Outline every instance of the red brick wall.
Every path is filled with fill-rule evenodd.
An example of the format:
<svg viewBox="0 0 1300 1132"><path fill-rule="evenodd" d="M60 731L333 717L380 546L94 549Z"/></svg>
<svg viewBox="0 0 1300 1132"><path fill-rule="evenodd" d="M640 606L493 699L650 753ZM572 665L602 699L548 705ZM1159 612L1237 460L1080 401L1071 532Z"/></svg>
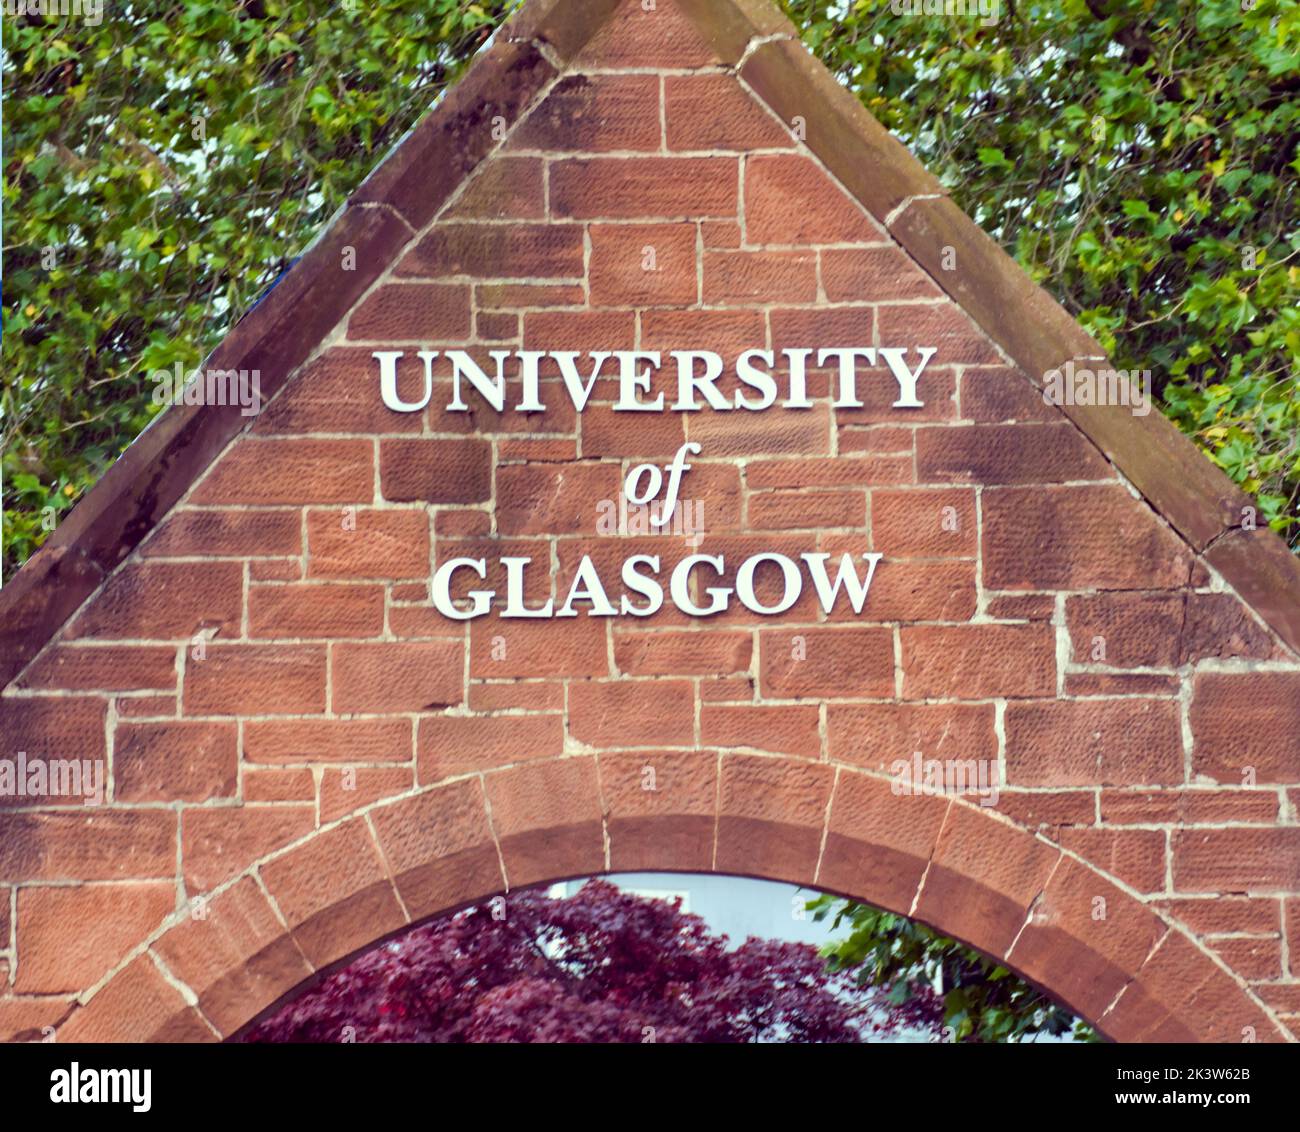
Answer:
<svg viewBox="0 0 1300 1132"><path fill-rule="evenodd" d="M1300 663L890 238L663 0L651 14L629 4L526 115L308 364L0 699L3 754L103 760L110 776L100 808L0 797L0 1035L204 1039L227 1035L311 973L413 920L519 885L613 869L715 870L793 880L910 913L1005 959L1118 1038L1274 1039L1300 1029ZM668 608L652 618L449 622L429 605L430 571L451 556L486 557L496 586L503 554L554 562L528 595L561 599L584 552L612 573L629 553L660 553L667 567L690 551L681 537L598 535L596 502L616 499L629 466L666 459L687 439L702 444L683 492L705 506L702 551L735 559L758 550L884 553L864 614L821 613L809 594L780 618L735 609L701 622ZM897 411L883 370L861 381L863 408L831 410L828 373L813 376L814 409L614 415L608 380L579 415L549 374L543 414L449 413L445 362L428 412L397 415L381 405L371 349L421 346L548 349L816 347L850 344L939 346L921 386L924 410ZM919 750L926 759L984 759L1002 785L998 802L893 793L890 764Z"/></svg>

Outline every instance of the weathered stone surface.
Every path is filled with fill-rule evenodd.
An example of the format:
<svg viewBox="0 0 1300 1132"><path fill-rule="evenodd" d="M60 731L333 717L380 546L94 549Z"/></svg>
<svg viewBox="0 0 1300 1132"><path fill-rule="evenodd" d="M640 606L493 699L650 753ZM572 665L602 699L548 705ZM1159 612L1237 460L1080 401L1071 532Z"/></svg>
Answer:
<svg viewBox="0 0 1300 1132"><path fill-rule="evenodd" d="M331 230L231 332L212 364L261 368L266 411L170 410L120 460L0 596L0 783L18 758L70 758L106 772L104 798L0 794L0 1039L56 1024L59 1039L206 1040L228 1035L315 971L411 921L530 884L615 870L721 871L783 879L911 914L1005 962L1120 1040L1276 1038L1300 1002L1289 990L1300 945L1298 565L1279 539L1249 526L1240 496L1163 418L1044 401L1042 372L1069 359L1100 364L1098 347L944 196L940 187L801 46L767 0L531 2L361 189ZM451 349L494 374L492 351L714 350L725 357L718 394L754 393L734 363L743 350L857 346L936 347L909 408L881 357L855 371L857 396L839 405L836 365L809 362L806 406L634 413L615 410L620 376L605 363L581 412L554 356L541 359L537 409L518 411L520 359L504 361L505 410L466 385L467 409L452 408ZM662 582L690 554L706 555L687 584L693 601L734 585L741 560L777 553L796 564L804 589L774 617L740 605L699 617L672 601L652 616L589 616L587 559L618 603L625 558L655 558ZM685 531L620 525L616 506L633 465L666 465L685 440L701 445L680 485ZM428 406L399 414L381 402L374 349L436 349ZM819 604L803 554L861 557L882 555L862 610ZM448 583L454 602L496 598L492 613L465 623L434 605L436 569L457 556L483 564ZM503 617L511 557L531 560L519 595L530 611L579 589L574 618ZM913 788L917 761L978 776L962 798ZM769 559L755 571L754 597L770 606L784 594L784 573ZM400 396L418 402L424 375L412 355L399 368ZM217 890L205 921L176 906Z"/></svg>

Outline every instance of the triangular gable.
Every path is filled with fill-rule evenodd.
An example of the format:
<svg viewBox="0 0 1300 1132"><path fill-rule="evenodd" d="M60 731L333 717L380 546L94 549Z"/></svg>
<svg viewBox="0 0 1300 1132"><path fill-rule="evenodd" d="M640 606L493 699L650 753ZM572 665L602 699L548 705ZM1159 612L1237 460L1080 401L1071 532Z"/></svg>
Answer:
<svg viewBox="0 0 1300 1132"><path fill-rule="evenodd" d="M465 76L390 153L281 282L236 326L206 362L204 368L260 370L264 396L271 397L319 348L323 339L489 154L505 183L519 183L505 156L525 139L513 135L503 147L495 123L514 123L570 62L637 60L637 66L717 67L731 71L784 123L802 119L804 143L928 274L930 282L952 297L1023 373L1040 376L1068 364L1097 367L1106 358L1100 346L953 204L938 182L804 49L784 17L767 0L684 0L660 6L651 25L643 7L604 0L579 5L554 0L529 4L502 29ZM229 440L250 423L237 409L174 407L151 424L0 594L0 679L11 680L181 497ZM1223 576L1287 645L1300 649L1300 564L1271 531L1249 529L1250 501L1158 412L1140 418L1113 408L1072 405L1063 410L1205 562ZM577 140L583 124L566 104L562 79L549 128L544 112L529 129L554 139L558 123ZM474 195L501 201L483 177L461 204L461 215L475 216ZM703 140L727 107L705 102L697 127Z"/></svg>

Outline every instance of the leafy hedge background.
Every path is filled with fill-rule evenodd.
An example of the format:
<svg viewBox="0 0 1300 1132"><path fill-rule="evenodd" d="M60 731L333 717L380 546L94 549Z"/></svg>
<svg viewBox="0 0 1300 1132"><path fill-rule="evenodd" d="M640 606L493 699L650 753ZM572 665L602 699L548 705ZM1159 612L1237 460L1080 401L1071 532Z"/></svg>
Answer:
<svg viewBox="0 0 1300 1132"><path fill-rule="evenodd" d="M156 412L148 370L197 365L471 57L513 5L509 0L347 0L334 4L131 0L105 4L103 23L4 16L3 391L0 400L4 480L3 576L7 578ZM1300 215L1300 8L1296 0L1064 0L1002 3L998 18L895 15L886 0L783 0L807 44L945 183L961 205L1102 341L1119 367L1150 371L1164 410L1236 481L1258 497L1261 517L1300 548Z"/></svg>
<svg viewBox="0 0 1300 1132"><path fill-rule="evenodd" d="M93 28L76 19L4 18L4 221L3 340L4 578L32 554L57 518L75 503L157 412L149 371L198 364L283 270L480 47L513 4L420 0L308 3L105 0L102 24Z"/></svg>

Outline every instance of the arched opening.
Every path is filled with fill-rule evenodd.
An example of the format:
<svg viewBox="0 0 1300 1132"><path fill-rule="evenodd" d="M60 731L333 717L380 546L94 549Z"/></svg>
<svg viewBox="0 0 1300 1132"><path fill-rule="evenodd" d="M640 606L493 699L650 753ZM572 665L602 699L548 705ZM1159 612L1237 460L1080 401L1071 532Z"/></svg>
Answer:
<svg viewBox="0 0 1300 1132"><path fill-rule="evenodd" d="M1268 1041L1278 1034L1259 1004L1217 960L1161 914L1068 850L960 797L895 794L884 776L787 757L656 752L659 790L640 789L645 753L617 752L539 760L431 786L372 806L268 856L212 893L204 915L173 923L76 1010L60 1032L68 1040L216 1040L236 1033L293 989L371 945L431 916L481 903L498 893L562 879L640 870L739 874L836 893L914 918L990 956L1065 1004L1109 1040Z"/></svg>
<svg viewBox="0 0 1300 1132"><path fill-rule="evenodd" d="M498 895L479 905L427 919L354 954L286 994L229 1040L264 1043L293 1042L884 1042L1089 1040L1096 1037L1085 1023L997 962L904 917L788 884L712 873L630 873L560 882Z"/></svg>

